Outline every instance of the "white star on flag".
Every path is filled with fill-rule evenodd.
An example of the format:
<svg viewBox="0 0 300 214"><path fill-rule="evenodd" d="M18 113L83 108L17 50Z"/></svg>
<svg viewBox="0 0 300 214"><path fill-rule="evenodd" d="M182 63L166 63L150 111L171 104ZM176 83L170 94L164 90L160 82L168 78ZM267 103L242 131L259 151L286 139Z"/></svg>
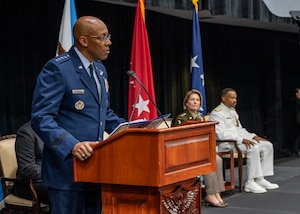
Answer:
<svg viewBox="0 0 300 214"><path fill-rule="evenodd" d="M197 64L196 60L197 62L198 55L197 55L191 58L191 68L190 72L192 72L192 68L199 68L201 67ZM204 74L200 74L200 78L202 81L202 86L206 85L205 84L204 79Z"/></svg>
<svg viewBox="0 0 300 214"><path fill-rule="evenodd" d="M191 68L200 68L200 67L196 62L196 61L198 57L198 55L197 55L191 58ZM191 70L192 72L192 69Z"/></svg>
<svg viewBox="0 0 300 214"><path fill-rule="evenodd" d="M133 86L135 89L134 80L133 80L128 82L130 83L128 84L133 85Z"/></svg>
<svg viewBox="0 0 300 214"><path fill-rule="evenodd" d="M138 117L143 111L147 112L150 112L149 107L148 109L149 100L143 100L142 96L140 94L139 96L139 100L137 104L136 103L134 107L138 109Z"/></svg>
<svg viewBox="0 0 300 214"><path fill-rule="evenodd" d="M202 80L202 86L206 85L205 84L204 79L204 74L201 74L200 77Z"/></svg>

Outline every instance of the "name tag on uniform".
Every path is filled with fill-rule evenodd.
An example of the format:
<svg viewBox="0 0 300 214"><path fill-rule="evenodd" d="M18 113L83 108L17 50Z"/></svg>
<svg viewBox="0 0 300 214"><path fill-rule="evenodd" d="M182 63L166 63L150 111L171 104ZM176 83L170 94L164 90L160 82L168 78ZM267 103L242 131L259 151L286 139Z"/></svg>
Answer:
<svg viewBox="0 0 300 214"><path fill-rule="evenodd" d="M72 89L72 94L84 94L85 93L84 89Z"/></svg>

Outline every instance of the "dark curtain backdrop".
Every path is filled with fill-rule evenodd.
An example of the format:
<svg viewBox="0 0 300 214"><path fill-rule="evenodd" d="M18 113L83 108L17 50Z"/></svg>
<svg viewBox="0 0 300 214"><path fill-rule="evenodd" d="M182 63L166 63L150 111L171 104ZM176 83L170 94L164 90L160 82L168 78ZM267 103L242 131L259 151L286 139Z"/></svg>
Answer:
<svg viewBox="0 0 300 214"><path fill-rule="evenodd" d="M245 18L267 22L285 22L289 23L293 20L291 18L287 18L279 17L271 13L269 9L267 7L263 0L248 0L244 1L238 0L206 0L207 4L209 5L206 7L210 9L212 14L215 15L221 15L219 14L225 15L229 17L241 18Z"/></svg>
<svg viewBox="0 0 300 214"><path fill-rule="evenodd" d="M200 24L201 31L208 111L220 103L219 95L222 88L227 87L235 88L238 93L238 109L242 122L249 130L261 135L265 135L274 143L277 157L280 157L282 149L293 140L293 135L290 114L290 100L293 94L293 89L300 86L299 40L297 34L242 27L208 23L202 20ZM2 43L0 62L0 87L1 93L0 104L0 130L2 135L15 133L18 128L30 118L31 100L36 78L46 61L55 55L58 34L64 0L58 0L32 1L18 1L6 7L1 0L1 21L0 36ZM191 29L192 25L191 19L187 20L153 11L146 10L146 20L152 59L154 81L157 103L162 113L170 113L174 116L182 111L182 99L189 88L190 78ZM76 0L77 16L94 15L102 19L107 25L111 34L113 43L110 56L105 62L109 75L111 98L111 106L119 116L127 118L127 99L128 79L126 72L129 68L129 63L135 10L135 6L123 6L88 0Z"/></svg>
<svg viewBox="0 0 300 214"><path fill-rule="evenodd" d="M289 23L292 22L292 18L287 18L279 17L271 13L267 7L263 0L199 0L199 8L206 9L210 10L213 15L224 15L230 17L240 18L244 18L263 21L266 22L285 22ZM193 7L190 0L145 0L146 5L157 7L165 7L178 9L185 10L189 10L193 9ZM116 1L130 3L135 3L137 0L113 0Z"/></svg>

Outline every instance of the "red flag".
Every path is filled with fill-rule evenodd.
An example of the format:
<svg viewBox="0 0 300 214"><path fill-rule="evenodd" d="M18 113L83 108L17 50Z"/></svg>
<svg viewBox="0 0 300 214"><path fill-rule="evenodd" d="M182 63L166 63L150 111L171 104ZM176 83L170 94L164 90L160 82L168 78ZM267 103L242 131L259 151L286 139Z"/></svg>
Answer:
<svg viewBox="0 0 300 214"><path fill-rule="evenodd" d="M133 35L131 55L130 70L134 71L137 77L141 82L149 93L149 97L145 91L138 83L134 78L130 77L129 80L128 108L128 120L144 119L149 120L153 119L157 117L157 111L155 106L152 102L156 103L155 98L155 94L153 82L152 68L151 59L146 26L145 21L145 11L144 0L138 0L137 5L135 17L134 30Z"/></svg>

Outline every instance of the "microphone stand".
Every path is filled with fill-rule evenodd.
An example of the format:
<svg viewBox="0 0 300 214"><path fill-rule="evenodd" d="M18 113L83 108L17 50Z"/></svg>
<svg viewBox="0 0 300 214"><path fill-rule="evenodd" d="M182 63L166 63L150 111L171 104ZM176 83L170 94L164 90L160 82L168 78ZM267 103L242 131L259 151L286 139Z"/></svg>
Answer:
<svg viewBox="0 0 300 214"><path fill-rule="evenodd" d="M140 95L141 90L141 86L138 90L138 92L135 98L135 101L133 106L132 107L131 113L130 116L128 123L127 128L128 129L133 116L135 106L138 100L139 95Z"/></svg>
<svg viewBox="0 0 300 214"><path fill-rule="evenodd" d="M138 84L143 88L149 98L151 102L155 107L160 117L161 116L163 115L162 114L158 107L153 100L149 93L140 80L139 80L134 71L128 70L127 73L127 75L133 77L136 81L137 79ZM170 128L166 121L164 117L162 117L162 118L167 127Z"/></svg>

